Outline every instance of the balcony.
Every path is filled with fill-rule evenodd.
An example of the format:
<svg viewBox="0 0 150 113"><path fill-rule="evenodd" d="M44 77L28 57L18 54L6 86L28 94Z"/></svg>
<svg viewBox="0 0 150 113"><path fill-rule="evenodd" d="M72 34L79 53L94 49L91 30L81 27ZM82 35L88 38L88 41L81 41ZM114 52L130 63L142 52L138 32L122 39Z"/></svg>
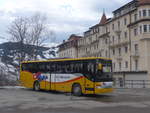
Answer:
<svg viewBox="0 0 150 113"><path fill-rule="evenodd" d="M123 45L129 44L129 42L130 42L128 38L122 38L120 44Z"/></svg>
<svg viewBox="0 0 150 113"><path fill-rule="evenodd" d="M117 55L116 60L121 61L123 59L121 55Z"/></svg>
<svg viewBox="0 0 150 113"><path fill-rule="evenodd" d="M131 54L132 57L136 59L140 57L139 51L133 51Z"/></svg>
<svg viewBox="0 0 150 113"><path fill-rule="evenodd" d="M113 44L113 42L111 43L110 44L110 48L114 48L123 46L129 44L130 40L129 42L129 39L125 38L123 38L119 40L115 40Z"/></svg>
<svg viewBox="0 0 150 113"><path fill-rule="evenodd" d="M145 18L141 18L136 21L133 22L127 25L127 27L131 27L139 23L143 22L150 21L150 18L148 17L143 17Z"/></svg>
<svg viewBox="0 0 150 113"><path fill-rule="evenodd" d="M120 35L121 33L121 32L120 28L119 28L115 30L116 35Z"/></svg>

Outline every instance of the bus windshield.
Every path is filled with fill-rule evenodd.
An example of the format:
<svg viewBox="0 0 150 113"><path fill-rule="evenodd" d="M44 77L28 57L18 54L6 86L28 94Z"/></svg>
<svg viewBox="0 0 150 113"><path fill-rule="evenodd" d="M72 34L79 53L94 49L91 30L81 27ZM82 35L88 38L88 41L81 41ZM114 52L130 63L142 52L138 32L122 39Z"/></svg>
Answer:
<svg viewBox="0 0 150 113"><path fill-rule="evenodd" d="M95 75L95 81L112 81L112 66L110 61L106 62L107 61L103 62L99 61L98 63L97 61L97 67Z"/></svg>
<svg viewBox="0 0 150 113"><path fill-rule="evenodd" d="M106 66L108 65L104 66L103 65L102 71L103 73L112 72L112 70L111 66Z"/></svg>

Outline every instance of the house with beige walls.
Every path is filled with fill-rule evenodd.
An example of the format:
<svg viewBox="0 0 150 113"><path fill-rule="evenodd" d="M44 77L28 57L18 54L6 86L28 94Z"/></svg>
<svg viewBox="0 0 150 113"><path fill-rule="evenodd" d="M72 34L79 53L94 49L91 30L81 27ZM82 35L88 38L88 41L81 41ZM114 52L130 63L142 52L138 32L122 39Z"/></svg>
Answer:
<svg viewBox="0 0 150 113"><path fill-rule="evenodd" d="M79 36L78 36L74 34L73 34L68 38L69 39L65 41L64 39L63 42L63 43L59 45L58 46L59 50L58 48L58 57L61 58L77 58L78 56L78 51L77 44L79 39L83 37Z"/></svg>
<svg viewBox="0 0 150 113"><path fill-rule="evenodd" d="M150 0L134 0L130 2L113 11L113 17L111 18L107 18L105 14L105 12L102 16L100 21L95 25L89 28L89 30L84 32L84 36L81 38L77 39L76 51L74 51L72 58L83 57L107 57L112 59L113 63L114 78L117 80L123 81L128 80L150 80Z"/></svg>

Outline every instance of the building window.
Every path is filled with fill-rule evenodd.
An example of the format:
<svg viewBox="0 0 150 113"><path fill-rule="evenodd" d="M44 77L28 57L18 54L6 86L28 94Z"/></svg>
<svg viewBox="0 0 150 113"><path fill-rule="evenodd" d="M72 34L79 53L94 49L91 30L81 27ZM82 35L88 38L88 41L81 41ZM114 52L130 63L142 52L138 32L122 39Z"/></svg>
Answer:
<svg viewBox="0 0 150 113"><path fill-rule="evenodd" d="M108 31L108 27L106 27L106 34Z"/></svg>
<svg viewBox="0 0 150 113"><path fill-rule="evenodd" d="M87 53L87 49L86 47L86 51Z"/></svg>
<svg viewBox="0 0 150 113"><path fill-rule="evenodd" d="M128 68L128 62L126 60L125 64L125 68Z"/></svg>
<svg viewBox="0 0 150 113"><path fill-rule="evenodd" d="M101 52L99 52L99 57L101 57Z"/></svg>
<svg viewBox="0 0 150 113"><path fill-rule="evenodd" d="M138 69L138 60L135 60L135 71L139 70Z"/></svg>
<svg viewBox="0 0 150 113"><path fill-rule="evenodd" d="M94 45L94 50L96 50L96 45Z"/></svg>
<svg viewBox="0 0 150 113"><path fill-rule="evenodd" d="M137 34L137 28L135 28L134 31L134 36L138 35Z"/></svg>
<svg viewBox="0 0 150 113"><path fill-rule="evenodd" d="M113 55L115 55L115 49L113 49Z"/></svg>
<svg viewBox="0 0 150 113"><path fill-rule="evenodd" d="M124 81L122 77L119 77L118 79L119 83L119 87L124 87Z"/></svg>
<svg viewBox="0 0 150 113"><path fill-rule="evenodd" d="M146 10L143 10L143 15L144 17L148 14L146 14Z"/></svg>
<svg viewBox="0 0 150 113"><path fill-rule="evenodd" d="M119 50L119 56L121 56L121 48L117 49Z"/></svg>
<svg viewBox="0 0 150 113"><path fill-rule="evenodd" d="M121 70L121 62L119 62L119 70Z"/></svg>
<svg viewBox="0 0 150 113"><path fill-rule="evenodd" d="M113 68L115 71L115 63L113 63Z"/></svg>
<svg viewBox="0 0 150 113"><path fill-rule="evenodd" d="M113 43L114 45L114 35L112 38Z"/></svg>
<svg viewBox="0 0 150 113"><path fill-rule="evenodd" d="M141 11L139 11L139 16L141 19Z"/></svg>
<svg viewBox="0 0 150 113"><path fill-rule="evenodd" d="M124 32L124 37L127 38L127 32Z"/></svg>
<svg viewBox="0 0 150 113"><path fill-rule="evenodd" d="M105 44L109 43L108 42L107 37L105 40Z"/></svg>
<svg viewBox="0 0 150 113"><path fill-rule="evenodd" d="M129 52L128 51L128 47L126 45L125 49L125 53Z"/></svg>
<svg viewBox="0 0 150 113"><path fill-rule="evenodd" d="M106 49L106 51L105 56L108 57L108 53Z"/></svg>
<svg viewBox="0 0 150 113"><path fill-rule="evenodd" d="M124 25L128 24L127 23L127 19L125 17L124 19Z"/></svg>
<svg viewBox="0 0 150 113"><path fill-rule="evenodd" d="M142 26L144 27L144 32L147 32L147 25Z"/></svg>
<svg viewBox="0 0 150 113"><path fill-rule="evenodd" d="M142 26L140 26L140 34L142 34Z"/></svg>
<svg viewBox="0 0 150 113"><path fill-rule="evenodd" d="M114 24L112 24L112 30L114 30Z"/></svg>
<svg viewBox="0 0 150 113"><path fill-rule="evenodd" d="M120 34L118 34L118 43L120 43L121 37L120 39Z"/></svg>
<svg viewBox="0 0 150 113"><path fill-rule="evenodd" d="M120 21L118 21L118 27L120 30Z"/></svg>
<svg viewBox="0 0 150 113"><path fill-rule="evenodd" d="M135 49L135 52L138 52L138 44L136 44L134 45Z"/></svg>
<svg viewBox="0 0 150 113"><path fill-rule="evenodd" d="M137 14L134 14L134 21L137 21Z"/></svg>

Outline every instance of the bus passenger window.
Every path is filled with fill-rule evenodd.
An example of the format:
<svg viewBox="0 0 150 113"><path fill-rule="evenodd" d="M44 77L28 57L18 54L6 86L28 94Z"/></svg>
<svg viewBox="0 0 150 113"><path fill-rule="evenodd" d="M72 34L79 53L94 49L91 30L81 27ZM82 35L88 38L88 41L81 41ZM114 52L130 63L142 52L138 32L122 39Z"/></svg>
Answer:
<svg viewBox="0 0 150 113"><path fill-rule="evenodd" d="M50 71L50 64L47 64L46 67L46 71Z"/></svg>
<svg viewBox="0 0 150 113"><path fill-rule="evenodd" d="M50 72L53 73L56 71L56 64L54 63L52 64L50 64Z"/></svg>

